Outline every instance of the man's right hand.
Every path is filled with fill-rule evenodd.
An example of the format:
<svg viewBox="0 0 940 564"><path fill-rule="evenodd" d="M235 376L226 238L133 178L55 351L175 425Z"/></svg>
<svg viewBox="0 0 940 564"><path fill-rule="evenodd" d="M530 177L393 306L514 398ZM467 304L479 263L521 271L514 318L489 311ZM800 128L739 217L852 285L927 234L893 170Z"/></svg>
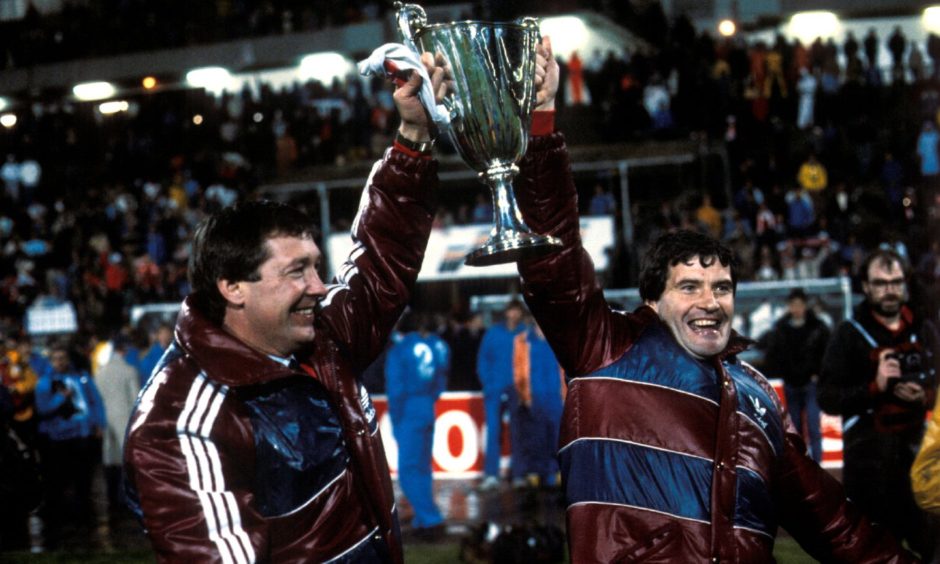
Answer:
<svg viewBox="0 0 940 564"><path fill-rule="evenodd" d="M901 372L899 361L891 355L895 352L894 349L885 349L879 352L879 362L876 374L876 386L880 392L884 392L888 390L889 379L894 378L900 378Z"/></svg>
<svg viewBox="0 0 940 564"><path fill-rule="evenodd" d="M393 98L401 118L400 133L405 138L415 142L422 142L430 140L430 123L428 115L418 96L423 81L419 73L411 72L409 79L395 90ZM431 80L436 103L440 103L451 86L447 76L448 70L443 55L439 53L435 56L428 52L424 52L421 56L421 61L424 65Z"/></svg>

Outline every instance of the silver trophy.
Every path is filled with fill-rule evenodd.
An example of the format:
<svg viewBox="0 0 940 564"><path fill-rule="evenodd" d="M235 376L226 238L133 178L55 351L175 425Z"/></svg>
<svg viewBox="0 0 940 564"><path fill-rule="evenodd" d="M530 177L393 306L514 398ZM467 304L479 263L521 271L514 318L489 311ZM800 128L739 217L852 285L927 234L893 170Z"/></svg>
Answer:
<svg viewBox="0 0 940 564"><path fill-rule="evenodd" d="M534 85L539 26L536 18L524 18L511 23L467 21L428 25L425 10L420 5L396 3L398 24L405 43L417 52L441 53L450 69L454 84L443 102L450 115L449 138L467 164L479 173L481 180L490 187L494 204L494 224L484 245L468 254L464 262L472 267L512 262L545 254L561 246L557 238L533 233L524 223L513 194L511 180L519 172L516 163L525 155L536 93Z"/></svg>

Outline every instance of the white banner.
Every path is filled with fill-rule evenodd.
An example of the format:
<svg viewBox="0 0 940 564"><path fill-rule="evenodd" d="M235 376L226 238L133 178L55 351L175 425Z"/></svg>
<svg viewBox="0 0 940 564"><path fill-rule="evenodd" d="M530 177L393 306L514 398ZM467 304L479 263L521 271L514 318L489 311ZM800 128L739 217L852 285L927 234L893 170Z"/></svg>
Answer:
<svg viewBox="0 0 940 564"><path fill-rule="evenodd" d="M478 224L465 226L455 226L432 231L418 281L437 281L459 279L498 277L514 277L518 275L515 263L478 267L465 266L464 261L465 256L485 242L490 234L491 225ZM599 216L595 217L582 217L580 221L581 235L584 246L594 262L596 270L600 272L608 268L608 259L607 250L614 244L614 222L612 216ZM332 234L328 242L329 256L333 272L339 272L352 247L352 242L348 233Z"/></svg>

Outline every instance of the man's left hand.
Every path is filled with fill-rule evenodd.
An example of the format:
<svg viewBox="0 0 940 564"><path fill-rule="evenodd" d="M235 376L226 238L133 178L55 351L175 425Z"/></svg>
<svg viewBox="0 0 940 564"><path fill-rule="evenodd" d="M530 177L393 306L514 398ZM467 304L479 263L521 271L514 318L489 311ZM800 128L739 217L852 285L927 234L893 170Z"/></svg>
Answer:
<svg viewBox="0 0 940 564"><path fill-rule="evenodd" d="M894 386L893 391L894 395L903 401L923 404L926 398L926 394L923 388L918 384L914 382L899 382Z"/></svg>

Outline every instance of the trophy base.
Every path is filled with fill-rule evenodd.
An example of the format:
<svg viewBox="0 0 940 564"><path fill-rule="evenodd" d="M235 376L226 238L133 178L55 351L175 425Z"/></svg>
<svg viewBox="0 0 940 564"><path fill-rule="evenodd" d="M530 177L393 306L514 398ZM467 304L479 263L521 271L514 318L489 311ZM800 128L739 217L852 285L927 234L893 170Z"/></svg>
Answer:
<svg viewBox="0 0 940 564"><path fill-rule="evenodd" d="M539 257L561 249L561 240L555 237L528 233L515 233L514 235L489 240L481 247L468 254L465 259L465 264L469 266L485 266L515 262L521 260Z"/></svg>

